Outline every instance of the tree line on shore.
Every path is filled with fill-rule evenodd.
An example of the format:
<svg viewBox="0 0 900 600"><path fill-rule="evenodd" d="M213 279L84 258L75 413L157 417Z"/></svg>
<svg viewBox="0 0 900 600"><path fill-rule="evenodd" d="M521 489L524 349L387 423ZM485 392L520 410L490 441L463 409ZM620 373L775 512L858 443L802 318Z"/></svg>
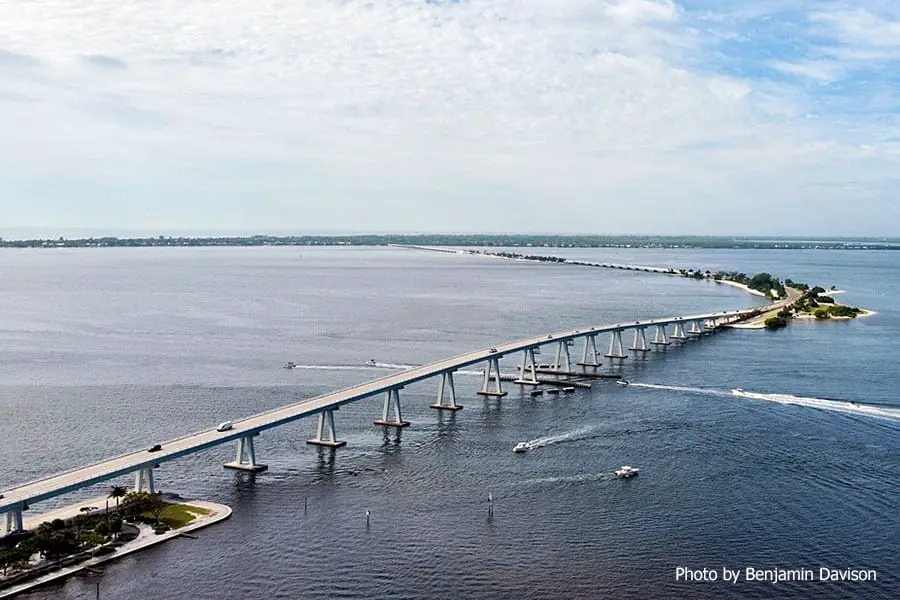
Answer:
<svg viewBox="0 0 900 600"><path fill-rule="evenodd" d="M900 250L900 240L871 240L859 239L817 240L708 236L599 235L511 234L354 234L350 235L290 235L206 236L173 236L121 237L110 236L75 238L58 237L54 238L8 239L0 238L0 247L17 248L155 247L164 246L381 246L387 245L481 247L612 248L802 249Z"/></svg>

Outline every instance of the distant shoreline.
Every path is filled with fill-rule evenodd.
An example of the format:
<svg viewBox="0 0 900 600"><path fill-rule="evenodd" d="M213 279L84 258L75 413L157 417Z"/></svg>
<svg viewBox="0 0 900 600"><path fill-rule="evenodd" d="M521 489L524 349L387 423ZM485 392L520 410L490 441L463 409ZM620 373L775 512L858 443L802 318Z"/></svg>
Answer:
<svg viewBox="0 0 900 600"><path fill-rule="evenodd" d="M124 237L106 236L73 238L59 237L53 238L7 239L0 237L0 248L26 248L49 249L67 248L152 247L244 247L267 246L435 246L469 248L485 247L494 248L512 247L520 248L611 248L696 249L781 250L900 250L900 239L844 238L823 240L807 238L782 239L765 237L725 236L586 235L474 234L355 234L351 235L306 235L284 236L259 235L241 236L170 236Z"/></svg>

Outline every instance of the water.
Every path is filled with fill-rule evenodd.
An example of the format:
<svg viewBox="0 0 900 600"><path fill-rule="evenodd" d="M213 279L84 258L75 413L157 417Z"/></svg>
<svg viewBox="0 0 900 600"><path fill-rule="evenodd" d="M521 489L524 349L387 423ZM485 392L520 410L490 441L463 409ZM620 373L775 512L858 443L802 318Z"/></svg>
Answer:
<svg viewBox="0 0 900 600"><path fill-rule="evenodd" d="M671 347L625 367L631 387L598 380L591 390L533 398L512 385L503 401L480 399L475 369L456 380L462 412L442 415L432 410L437 380L404 389L404 416L413 426L398 432L376 428L380 398L342 408L336 416L339 436L349 444L335 453L305 445L315 426L311 419L262 434L256 452L271 470L255 476L222 470L234 449L226 446L164 465L156 474L163 488L232 505L232 519L199 532L199 540L177 540L114 563L99 578L104 599L335 598L895 598L898 588L900 446L895 352L900 331L900 276L889 252L638 250L601 249L557 251L588 260L771 273L849 290L842 298L880 313L850 322L796 323L779 332L733 331ZM20 483L433 360L543 332L608 322L748 307L760 301L728 286L657 275L388 249L229 248L0 251L0 466L0 488ZM870 568L878 570L878 583L694 584L674 581L676 566L696 568ZM86 576L31 594L29 599L93 598L96 576ZM622 463L641 467L640 477L622 482L611 475ZM525 455L510 452L520 440L533 443ZM735 397L733 387L761 397ZM488 517L488 493L494 498L494 517ZM281 368L290 359L302 368ZM503 362L510 371L518 356Z"/></svg>

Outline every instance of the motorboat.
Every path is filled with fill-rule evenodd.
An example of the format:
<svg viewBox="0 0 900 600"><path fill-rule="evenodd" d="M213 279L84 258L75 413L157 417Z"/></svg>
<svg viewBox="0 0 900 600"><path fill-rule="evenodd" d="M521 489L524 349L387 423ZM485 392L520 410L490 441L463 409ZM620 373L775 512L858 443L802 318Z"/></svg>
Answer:
<svg viewBox="0 0 900 600"><path fill-rule="evenodd" d="M628 386L630 382L624 379L620 379L616 381L616 384L622 386Z"/></svg>
<svg viewBox="0 0 900 600"><path fill-rule="evenodd" d="M617 470L615 472L616 477L621 478L630 478L639 475L639 469L634 468L626 465L621 467Z"/></svg>
<svg viewBox="0 0 900 600"><path fill-rule="evenodd" d="M735 388L731 390L731 391L733 395L741 395L746 393L744 389L742 388Z"/></svg>
<svg viewBox="0 0 900 600"><path fill-rule="evenodd" d="M527 442L520 442L513 448L513 452L516 453L522 453L526 452L529 448L529 447Z"/></svg>
<svg viewBox="0 0 900 600"><path fill-rule="evenodd" d="M375 359L370 359L365 363L369 366L377 366L377 363Z"/></svg>
<svg viewBox="0 0 900 600"><path fill-rule="evenodd" d="M283 368L290 369L296 368L296 364L294 362L290 361L288 361Z"/></svg>

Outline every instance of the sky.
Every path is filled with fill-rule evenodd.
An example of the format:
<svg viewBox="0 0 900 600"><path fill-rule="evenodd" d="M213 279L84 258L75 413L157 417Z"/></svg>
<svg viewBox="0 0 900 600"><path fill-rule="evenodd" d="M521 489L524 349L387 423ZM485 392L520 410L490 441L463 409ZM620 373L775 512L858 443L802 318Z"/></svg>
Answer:
<svg viewBox="0 0 900 600"><path fill-rule="evenodd" d="M900 224L900 1L877 0L0 0L0 236L15 237L17 232L163 233L484 232L898 236Z"/></svg>

